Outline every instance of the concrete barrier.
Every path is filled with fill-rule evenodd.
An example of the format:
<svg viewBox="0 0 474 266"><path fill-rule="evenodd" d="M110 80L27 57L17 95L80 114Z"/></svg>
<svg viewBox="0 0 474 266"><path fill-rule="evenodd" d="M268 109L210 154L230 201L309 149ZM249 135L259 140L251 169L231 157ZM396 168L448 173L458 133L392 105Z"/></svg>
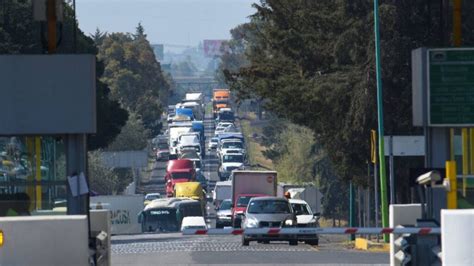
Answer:
<svg viewBox="0 0 474 266"><path fill-rule="evenodd" d="M442 252L441 256L443 265L474 265L474 258L473 254L474 248L474 209L466 209L464 210L441 210L441 225L442 233L441 238Z"/></svg>
<svg viewBox="0 0 474 266"><path fill-rule="evenodd" d="M104 209L102 210L90 210L90 218L91 234L95 236L102 231L107 234L107 245L105 249L106 254L104 254L105 256L99 265L111 265L111 211Z"/></svg>
<svg viewBox="0 0 474 266"><path fill-rule="evenodd" d="M417 220L421 218L422 212L421 204L396 204L390 205L389 214L389 225L391 228L395 227L399 225L415 225ZM396 265L395 262L395 254L397 251L394 244L395 238L400 236L394 236L393 233L390 237L390 265L392 266Z"/></svg>
<svg viewBox="0 0 474 266"><path fill-rule="evenodd" d="M0 217L0 230L3 231L4 239L3 246L0 246L0 265L88 265L89 250L88 245L88 232L87 217L82 215L64 215L60 216L38 216L16 217Z"/></svg>

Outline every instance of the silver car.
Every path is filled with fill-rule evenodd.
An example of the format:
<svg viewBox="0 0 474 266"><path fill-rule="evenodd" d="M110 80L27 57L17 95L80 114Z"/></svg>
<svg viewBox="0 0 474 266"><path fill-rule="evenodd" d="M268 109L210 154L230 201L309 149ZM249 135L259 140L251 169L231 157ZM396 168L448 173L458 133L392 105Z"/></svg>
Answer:
<svg viewBox="0 0 474 266"><path fill-rule="evenodd" d="M296 217L290 204L287 199L275 197L258 197L250 199L242 224L242 228L246 229L255 228L273 228L292 227L296 227L297 222ZM289 241L289 245L298 245L298 240L296 235L280 235L258 234L254 235L242 234L242 245L247 246L252 241L256 241L265 243L269 243L271 241Z"/></svg>

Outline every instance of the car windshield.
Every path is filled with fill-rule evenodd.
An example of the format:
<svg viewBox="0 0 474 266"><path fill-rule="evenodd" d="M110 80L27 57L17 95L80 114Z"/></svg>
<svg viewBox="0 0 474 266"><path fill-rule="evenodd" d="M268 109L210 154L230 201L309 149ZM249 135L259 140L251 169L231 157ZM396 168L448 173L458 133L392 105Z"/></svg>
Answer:
<svg viewBox="0 0 474 266"><path fill-rule="evenodd" d="M149 201L160 198L160 195L158 194L153 194L151 195L146 195L145 200L151 200Z"/></svg>
<svg viewBox="0 0 474 266"><path fill-rule="evenodd" d="M288 202L281 200L258 200L250 202L250 203L248 207L248 213L256 214L261 213L291 213L291 211Z"/></svg>
<svg viewBox="0 0 474 266"><path fill-rule="evenodd" d="M221 204L219 208L219 210L227 210L231 209L231 201L227 200L224 200Z"/></svg>
<svg viewBox="0 0 474 266"><path fill-rule="evenodd" d="M171 175L173 179L186 179L190 180L191 179L190 174L191 173L172 173Z"/></svg>
<svg viewBox="0 0 474 266"><path fill-rule="evenodd" d="M293 203L291 204L293 211L294 211L296 215L312 215L312 213L309 206L307 204L297 203Z"/></svg>
<svg viewBox="0 0 474 266"><path fill-rule="evenodd" d="M194 161L194 164L196 169L200 169L202 167L201 162L202 161Z"/></svg>
<svg viewBox="0 0 474 266"><path fill-rule="evenodd" d="M243 161L243 156L241 155L237 155L232 154L228 155L224 155L223 158L223 162L231 162L242 163Z"/></svg>
<svg viewBox="0 0 474 266"><path fill-rule="evenodd" d="M242 142L224 142L222 146L222 148L233 148L242 149L243 147L243 146Z"/></svg>
<svg viewBox="0 0 474 266"><path fill-rule="evenodd" d="M240 198L239 196L237 203L237 207L246 207L248 204L251 198L253 198L253 196L241 196Z"/></svg>
<svg viewBox="0 0 474 266"><path fill-rule="evenodd" d="M233 120L234 118L234 114L231 112L223 112L219 114L219 119L222 120Z"/></svg>
<svg viewBox="0 0 474 266"><path fill-rule="evenodd" d="M160 143L159 145L158 143L158 148L161 150L165 150L169 148L167 143Z"/></svg>

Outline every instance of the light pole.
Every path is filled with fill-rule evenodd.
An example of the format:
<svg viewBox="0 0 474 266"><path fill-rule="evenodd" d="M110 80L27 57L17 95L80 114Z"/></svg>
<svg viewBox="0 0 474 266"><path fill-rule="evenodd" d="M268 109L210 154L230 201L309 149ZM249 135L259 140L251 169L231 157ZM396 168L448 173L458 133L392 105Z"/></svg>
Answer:
<svg viewBox="0 0 474 266"><path fill-rule="evenodd" d="M384 142L383 110L383 97L382 82L381 61L380 44L379 21L379 12L378 0L374 0L374 22L375 44L376 66L377 92L378 133L379 158L380 182L380 189L382 220L382 227L388 227L388 213L387 190L386 176L385 165ZM389 241L388 234L384 234L384 241L387 242Z"/></svg>

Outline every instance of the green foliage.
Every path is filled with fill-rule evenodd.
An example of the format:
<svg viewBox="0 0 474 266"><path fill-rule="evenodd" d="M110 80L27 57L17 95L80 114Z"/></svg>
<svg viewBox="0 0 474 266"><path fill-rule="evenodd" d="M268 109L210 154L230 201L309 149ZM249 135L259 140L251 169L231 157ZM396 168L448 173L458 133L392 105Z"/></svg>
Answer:
<svg viewBox="0 0 474 266"><path fill-rule="evenodd" d="M131 112L137 113L141 118L146 128L151 130L152 134L158 134L161 128L160 120L162 111L161 102L165 103L169 93L169 85L167 80L161 70L161 66L156 60L153 50L147 39L143 26L139 24L134 35L122 33L103 34L99 31L94 35L94 39L98 41L99 47L99 57L105 64L103 81L111 87L111 96Z"/></svg>
<svg viewBox="0 0 474 266"><path fill-rule="evenodd" d="M145 149L147 145L147 141L150 137L150 130L146 129L141 119L134 113L130 113L128 120L124 127L123 126L120 133L110 145L109 144L108 150L113 151L141 150Z"/></svg>
<svg viewBox="0 0 474 266"><path fill-rule="evenodd" d="M113 169L106 167L102 160L100 151L96 151L88 153L88 173L90 186L92 191L96 192L102 195L115 195L119 190L119 183L120 183L118 175L114 171Z"/></svg>
<svg viewBox="0 0 474 266"><path fill-rule="evenodd" d="M279 139L274 148L280 149L279 155L274 162L275 167L278 173L280 180L284 182L299 183L315 182L315 177L313 172L313 168L316 158L313 154L312 149L315 143L312 131L304 127L293 125L288 125L284 131L279 135Z"/></svg>
<svg viewBox="0 0 474 266"><path fill-rule="evenodd" d="M344 181L338 178L334 172L333 167L327 155L322 148L315 140L313 131L308 128L289 123L277 118L273 118L263 130L264 137L262 143L267 149L263 152L266 157L272 160L279 176L279 180L283 182L296 183L312 183L318 186L323 195L322 204L322 213L325 218L337 218L344 217L347 211L347 187Z"/></svg>
<svg viewBox="0 0 474 266"><path fill-rule="evenodd" d="M251 16L251 21L233 30L229 53L223 55L220 71L231 88L240 99L251 98L263 99L267 110L294 123L308 127L313 130L317 141L322 147L335 171L335 175L346 180L352 179L359 184L366 184L366 162L369 156L369 130L376 127L376 93L372 1L366 0L311 1L299 0L263 0L255 5L256 13ZM396 1L386 0L380 4L382 65L385 114L384 118L386 134L405 134L420 133L411 124L411 50L423 46L443 45L447 38L441 34L447 27L439 23L439 7L425 1L401 0ZM473 31L466 30L465 40L473 40ZM407 182L408 175L399 176L399 183ZM474 7L474 3L464 4L467 9Z"/></svg>

